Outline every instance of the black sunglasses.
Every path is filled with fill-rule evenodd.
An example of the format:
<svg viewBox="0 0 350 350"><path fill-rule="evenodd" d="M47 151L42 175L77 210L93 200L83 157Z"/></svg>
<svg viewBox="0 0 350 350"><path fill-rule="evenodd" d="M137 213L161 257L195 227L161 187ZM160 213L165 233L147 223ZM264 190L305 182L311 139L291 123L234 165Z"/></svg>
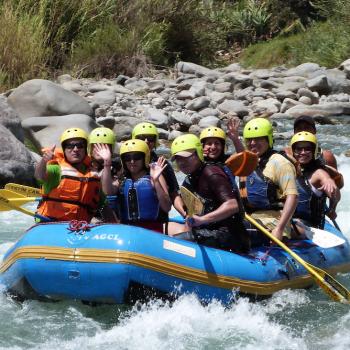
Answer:
<svg viewBox="0 0 350 350"><path fill-rule="evenodd" d="M156 138L157 139L155 135L137 135L136 138L137 139L145 141L147 139L148 142L156 142Z"/></svg>
<svg viewBox="0 0 350 350"><path fill-rule="evenodd" d="M85 143L83 142L73 142L71 143L66 143L64 146L65 149L72 150L76 147L77 149L81 149L85 148Z"/></svg>
<svg viewBox="0 0 350 350"><path fill-rule="evenodd" d="M125 162L136 161L142 160L144 158L144 154L142 153L128 153L130 154L125 154L123 157L123 159Z"/></svg>

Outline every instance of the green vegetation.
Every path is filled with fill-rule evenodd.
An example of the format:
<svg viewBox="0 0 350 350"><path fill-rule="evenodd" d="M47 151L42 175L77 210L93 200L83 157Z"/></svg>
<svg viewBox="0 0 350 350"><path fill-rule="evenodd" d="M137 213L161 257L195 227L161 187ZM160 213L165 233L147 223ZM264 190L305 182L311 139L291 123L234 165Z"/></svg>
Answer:
<svg viewBox="0 0 350 350"><path fill-rule="evenodd" d="M0 0L0 91L13 87L31 78L51 78L65 72L77 77L91 76L96 77L112 77L118 74L137 75L149 74L155 68L172 66L177 60L186 60L209 66L215 66L230 63L221 60L217 53L222 52L236 58L242 51L241 60L246 65L258 67L282 64L295 64L307 61L313 61L328 66L333 66L349 56L350 6L346 0L140 0Z"/></svg>

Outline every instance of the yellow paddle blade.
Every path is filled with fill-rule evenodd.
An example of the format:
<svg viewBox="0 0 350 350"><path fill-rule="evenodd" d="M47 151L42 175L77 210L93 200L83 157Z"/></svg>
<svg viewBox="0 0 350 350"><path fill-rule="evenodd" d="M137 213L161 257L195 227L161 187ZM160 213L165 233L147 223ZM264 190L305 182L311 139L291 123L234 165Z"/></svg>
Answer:
<svg viewBox="0 0 350 350"><path fill-rule="evenodd" d="M41 190L38 188L27 186L13 183L9 183L5 185L5 189L8 190L21 194L27 197L41 196Z"/></svg>
<svg viewBox="0 0 350 350"><path fill-rule="evenodd" d="M298 255L290 249L282 242L277 238L270 233L266 228L261 225L254 219L249 215L245 213L245 218L284 250L288 253L306 269L314 279L317 284L321 287L332 300L344 303L350 303L350 293L347 288L342 285L326 272L323 270L310 264L305 261Z"/></svg>
<svg viewBox="0 0 350 350"><path fill-rule="evenodd" d="M190 191L186 188L186 187L182 186L180 188L181 196L186 206L188 211L187 213L190 217L194 215L201 215L203 211L204 206L200 198L198 197Z"/></svg>
<svg viewBox="0 0 350 350"><path fill-rule="evenodd" d="M231 155L226 161L225 163L229 168L234 175L237 176L247 176L253 172L255 170L258 163L258 157L255 153L248 151L244 151L239 153Z"/></svg>
<svg viewBox="0 0 350 350"><path fill-rule="evenodd" d="M0 189L0 211L16 210L22 205L37 200L37 198L35 197L25 197L24 195L4 189ZM24 210L26 209L20 208Z"/></svg>
<svg viewBox="0 0 350 350"><path fill-rule="evenodd" d="M0 211L5 211L16 210L23 213L34 217L35 213L29 210L20 207L21 204L15 203L9 199L5 197L0 194ZM18 199L22 199L20 198L15 198Z"/></svg>

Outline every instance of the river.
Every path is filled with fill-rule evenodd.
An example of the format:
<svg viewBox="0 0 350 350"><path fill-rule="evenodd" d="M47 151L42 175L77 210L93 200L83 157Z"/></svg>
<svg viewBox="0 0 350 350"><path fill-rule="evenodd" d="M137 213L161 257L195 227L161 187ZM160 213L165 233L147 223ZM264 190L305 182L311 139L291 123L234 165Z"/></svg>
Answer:
<svg viewBox="0 0 350 350"><path fill-rule="evenodd" d="M350 307L330 301L318 287L307 290L285 290L277 293L267 300L253 303L242 297L228 309L215 301L206 306L201 305L193 295L184 296L171 304L156 300L148 304L138 304L134 306L103 306L93 307L72 301L51 303L34 301L17 302L0 292L0 349L164 349L168 350L177 349L299 349L348 349L350 345ZM345 177L345 186L342 190L342 200L338 208L338 223L349 239L350 237L350 159L344 156L344 151L350 150L349 126L343 118L342 124L318 126L318 135L323 147L332 150L336 154L340 169ZM14 211L0 212L0 257L32 223L32 218ZM336 276L338 280L350 288L350 273ZM277 129L282 132L291 128L291 121L279 122Z"/></svg>

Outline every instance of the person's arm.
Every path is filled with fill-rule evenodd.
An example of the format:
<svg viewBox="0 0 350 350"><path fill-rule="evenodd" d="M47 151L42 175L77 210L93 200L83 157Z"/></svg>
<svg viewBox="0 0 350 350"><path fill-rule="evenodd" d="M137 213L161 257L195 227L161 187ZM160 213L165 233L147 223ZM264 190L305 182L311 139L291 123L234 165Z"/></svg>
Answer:
<svg viewBox="0 0 350 350"><path fill-rule="evenodd" d="M322 150L322 155L326 165L328 165L336 169L337 171L337 162L335 157L333 153L329 150Z"/></svg>
<svg viewBox="0 0 350 350"><path fill-rule="evenodd" d="M234 146L237 153L243 152L245 149L240 139L239 135L239 131L238 131L240 123L240 119L237 117L234 117L230 118L227 124L228 132L227 130L227 135L232 141Z"/></svg>
<svg viewBox="0 0 350 350"><path fill-rule="evenodd" d="M286 198L281 215L281 216L276 227L271 232L274 236L280 240L283 238L283 233L287 224L289 223L294 213L297 206L298 200L298 196L296 195L291 194L286 196Z"/></svg>
<svg viewBox="0 0 350 350"><path fill-rule="evenodd" d="M236 199L229 199L223 203L215 210L202 216L195 215L194 214L192 218L193 219L188 222L189 226L194 227L203 225L207 225L214 222L218 221L223 220L232 216L238 212L239 208L238 203Z"/></svg>
<svg viewBox="0 0 350 350"><path fill-rule="evenodd" d="M53 159L56 146L55 145L51 147L52 148L46 150L43 155L41 159L37 164L35 168L34 176L37 180L42 181L42 182L47 181L48 175L46 167L48 162Z"/></svg>
<svg viewBox="0 0 350 350"><path fill-rule="evenodd" d="M159 201L159 205L164 212L169 212L171 208L171 204L170 197L168 192L166 183L162 173L166 166L167 166L166 161L163 157L160 157L157 162L150 165L150 175L152 180L152 184L156 192L157 197Z"/></svg>
<svg viewBox="0 0 350 350"><path fill-rule="evenodd" d="M187 214L184 208L185 208L185 205L181 196L177 193L175 197L175 198L172 199L173 204L175 209L179 212L181 216L186 217Z"/></svg>
<svg viewBox="0 0 350 350"><path fill-rule="evenodd" d="M340 190L336 185L334 181L326 171L322 169L319 169L314 172L309 181L315 187L319 190L324 192L330 200L329 208L327 214L331 219L335 219L337 215L336 214L336 209L337 205L341 198Z"/></svg>
<svg viewBox="0 0 350 350"><path fill-rule="evenodd" d="M118 189L118 188L113 181L111 170L111 155L112 157L110 150L109 145L105 144L95 144L94 147L94 152L102 158L104 162L104 167L101 176L101 181L102 191L107 195L113 195L117 193Z"/></svg>

